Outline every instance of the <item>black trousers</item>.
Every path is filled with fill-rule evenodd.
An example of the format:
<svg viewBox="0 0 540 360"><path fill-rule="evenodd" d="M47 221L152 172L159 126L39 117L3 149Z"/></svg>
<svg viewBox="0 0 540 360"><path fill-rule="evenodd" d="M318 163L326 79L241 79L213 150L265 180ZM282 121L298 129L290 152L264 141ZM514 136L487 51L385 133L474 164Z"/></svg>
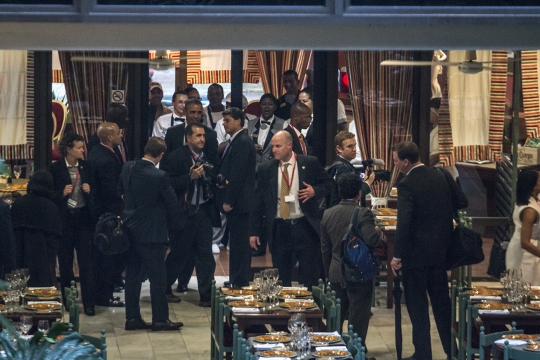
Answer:
<svg viewBox="0 0 540 360"><path fill-rule="evenodd" d="M297 220L294 224L277 218L274 223L274 236L271 248L273 266L279 270L279 276L284 286L291 286L291 275L294 264L293 253L299 261L299 282L310 289L313 286L318 284L318 279L320 275L321 251L319 238L307 219L304 217Z"/></svg>
<svg viewBox="0 0 540 360"><path fill-rule="evenodd" d="M229 266L230 282L237 286L245 286L249 285L249 280L251 269L251 249L249 243L249 213L226 213L227 225L229 229L229 246L230 250L229 255Z"/></svg>
<svg viewBox="0 0 540 360"><path fill-rule="evenodd" d="M170 253L167 262L167 291L169 292L177 277L184 280L188 276L190 277L193 271L193 263L195 266L200 298L201 301L210 301L211 297L211 283L214 278L214 273L216 265L214 257L212 253L212 240L213 232L209 209L213 205L203 204L195 214L189 217L183 230L177 234L177 238L172 241L170 245L176 249L171 249L171 253L176 252L176 256L170 257ZM186 274L179 274L179 270L185 270Z"/></svg>
<svg viewBox="0 0 540 360"><path fill-rule="evenodd" d="M81 295L84 308L93 307L95 304L95 285L92 258L92 246L94 230L94 225L87 207L68 210L64 215L63 224L63 234L59 245L58 256L62 293L65 287L71 287L71 281L75 279L73 271L74 250L76 250L81 288Z"/></svg>
<svg viewBox="0 0 540 360"><path fill-rule="evenodd" d="M449 294L447 273L444 269L438 268L425 268L411 269L403 267L403 278L404 294L407 308L411 321L413 329L413 344L415 348L415 358L420 359L432 360L432 353L430 335L429 305L427 295L429 294L434 317L444 351L448 355L450 355L451 347L451 302Z"/></svg>
<svg viewBox="0 0 540 360"><path fill-rule="evenodd" d="M98 248L94 244L93 249L93 256L95 282L100 285L96 287L95 304L106 306L111 298L112 300L116 281L125 268L125 254L115 255L106 255L100 252Z"/></svg>
<svg viewBox="0 0 540 360"><path fill-rule="evenodd" d="M167 246L164 244L155 243L143 244L133 243L127 255L125 286L126 320L141 320L140 307L139 302L140 298L141 286L144 276L147 275L150 282L150 290L152 314L152 322L165 322L169 317L169 311L167 301L165 296L166 290L166 272L165 257Z"/></svg>

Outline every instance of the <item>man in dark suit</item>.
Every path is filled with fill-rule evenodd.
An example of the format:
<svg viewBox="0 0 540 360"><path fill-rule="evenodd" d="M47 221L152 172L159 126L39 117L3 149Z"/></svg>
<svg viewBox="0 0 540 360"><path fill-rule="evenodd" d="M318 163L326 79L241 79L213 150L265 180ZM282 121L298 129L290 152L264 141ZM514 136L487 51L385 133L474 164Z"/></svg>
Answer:
<svg viewBox="0 0 540 360"><path fill-rule="evenodd" d="M451 302L449 296L447 273L445 267L446 254L451 240L453 228L453 218L456 211L468 205L466 197L454 181L449 181L441 170L426 167L420 160L417 145L412 142L402 142L393 147L393 161L397 169L405 175L398 185L398 214L394 253L391 265L394 274L402 269L405 300L413 328L413 343L415 347L415 353L410 359L432 360L430 334L430 326L427 293L429 295L436 324L445 353L450 357L451 345Z"/></svg>
<svg viewBox="0 0 540 360"><path fill-rule="evenodd" d="M167 286L169 291L178 276L179 280L183 278L182 270L188 271L190 277L193 271L193 262L195 265L200 299L199 306L209 307L211 298L211 282L214 278L215 262L212 252L212 225L220 225L219 213L213 202L213 188L208 194L209 184L211 187L213 172L200 163L207 162L203 149L205 142L205 126L196 122L187 125L185 132L187 137L187 144L183 147L175 150L170 154L168 164L161 168L167 172L177 196L181 208L186 214L185 226L180 230L171 231L170 237L171 245L171 252L167 260L168 281ZM184 264L191 264L185 268Z"/></svg>
<svg viewBox="0 0 540 360"><path fill-rule="evenodd" d="M114 123L122 130L126 128L128 120L128 111L127 107L123 104L117 103L113 103L109 105L106 111L105 118L105 122ZM113 147L113 149L118 156L125 162L127 154L126 153L126 147L122 136L122 143L117 146ZM87 152L89 155L93 147L100 144L100 139L96 131L88 140L87 147Z"/></svg>
<svg viewBox="0 0 540 360"><path fill-rule="evenodd" d="M348 229L353 214L358 205L362 192L362 179L356 174L350 172L342 175L338 181L340 202L332 208L325 210L321 223L321 249L326 278L330 283L332 290L336 292L336 297L341 299L341 325L346 317L349 323L362 340L364 348L371 312L371 301L374 288L373 281L357 282L348 281L342 277L340 256L341 242ZM362 207L358 217L358 226L364 242L368 247L373 248L381 242L383 237L382 231L374 224L374 216L370 209Z"/></svg>
<svg viewBox="0 0 540 360"><path fill-rule="evenodd" d="M320 244L319 240L320 222L322 216L317 199L324 197L331 191L333 185L331 178L320 164L317 158L309 156L297 155L292 150L292 136L286 131L278 131L272 139L272 146L274 158L264 163L259 166L258 179L255 198L256 205L252 215L252 225L250 243L252 248L257 249L260 244L260 237L265 232L269 235L273 266L279 269L279 274L284 286L291 286L292 256L293 252L299 260L300 282L310 289L312 285L316 285L322 269L318 268L321 258Z"/></svg>
<svg viewBox="0 0 540 360"><path fill-rule="evenodd" d="M165 139L167 150L163 162L166 162L169 154L175 150L182 147L186 144L185 133L185 129L186 125L194 122L201 123L202 117L203 116L202 103L196 99L190 99L185 102L186 121L184 124L176 125L168 129ZM203 150L209 162L215 166L217 165L219 161L217 147L217 136L215 131L205 125L205 146Z"/></svg>
<svg viewBox="0 0 540 360"><path fill-rule="evenodd" d="M3 251L0 251L0 276L3 278L4 273L8 273L16 268L15 249L15 239L13 229L12 219L10 211L10 206L5 202L0 200L0 247Z"/></svg>
<svg viewBox="0 0 540 360"><path fill-rule="evenodd" d="M176 323L169 321L169 311L166 296L166 259L168 251L168 234L177 201L176 196L164 171L156 168L166 150L165 141L156 137L151 137L145 147L144 151L145 155L140 161L126 163L123 167L118 186L120 194L124 195L125 205L122 218L131 234L132 244L127 256L125 295L126 305L126 330L134 330L150 328L154 331L177 330L184 325L180 322ZM143 321L140 312L139 299L144 273L148 276L150 283L150 290L152 313L152 325L150 326Z"/></svg>
<svg viewBox="0 0 540 360"><path fill-rule="evenodd" d="M290 113L292 104L293 104L298 100L300 82L299 79L298 74L295 70L289 69L282 74L282 80L283 86L286 92L278 98L278 107L275 115L283 119L288 119L292 117Z"/></svg>
<svg viewBox="0 0 540 360"><path fill-rule="evenodd" d="M118 184L123 163L123 159L117 150L122 146L122 136L117 124L110 122L104 122L98 127L97 134L101 142L92 148L88 158L94 171L95 191L95 212L97 218L107 212L120 216L123 208L123 200L118 191ZM120 278L124 268L124 255L106 255L101 253L95 245L93 249L94 261L94 271L95 279L102 285L96 288L96 305L104 306L123 307L124 302L113 296L116 278Z"/></svg>
<svg viewBox="0 0 540 360"><path fill-rule="evenodd" d="M290 116L291 116L289 125L283 130L287 131L291 135L292 139L292 151L299 155L308 155L308 145L301 131L308 128L311 122L311 111L309 107L302 103L296 101L290 108Z"/></svg>
<svg viewBox="0 0 540 360"><path fill-rule="evenodd" d="M227 146L224 151L218 173L218 179L223 178L223 183L218 184L217 199L218 208L226 217L230 233L229 245L230 249L230 282L232 286L245 286L249 284L251 257L249 243L249 229L246 225L253 207L253 196L255 185L255 148L253 142L244 129L245 114L239 109L234 107L223 111L224 126L225 130L231 137Z"/></svg>

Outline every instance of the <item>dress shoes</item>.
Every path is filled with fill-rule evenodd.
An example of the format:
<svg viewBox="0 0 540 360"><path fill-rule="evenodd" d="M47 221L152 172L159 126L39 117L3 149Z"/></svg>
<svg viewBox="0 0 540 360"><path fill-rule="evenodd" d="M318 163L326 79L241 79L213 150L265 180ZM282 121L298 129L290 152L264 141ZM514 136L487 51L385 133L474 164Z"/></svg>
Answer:
<svg viewBox="0 0 540 360"><path fill-rule="evenodd" d="M208 308L211 307L211 301L200 301L199 303L199 307L204 307Z"/></svg>
<svg viewBox="0 0 540 360"><path fill-rule="evenodd" d="M140 330L144 330L151 329L152 325L143 321L142 319L133 319L131 320L126 320L125 326L125 330L127 331Z"/></svg>
<svg viewBox="0 0 540 360"><path fill-rule="evenodd" d="M164 321L166 322L153 322L151 326L151 330L154 331L171 331L178 330L183 326L183 322L172 322L169 320Z"/></svg>
<svg viewBox="0 0 540 360"><path fill-rule="evenodd" d="M181 298L171 293L172 294L167 294L166 297L168 303L179 303L181 302Z"/></svg>
<svg viewBox="0 0 540 360"><path fill-rule="evenodd" d="M95 311L94 306L88 306L90 307L85 307L84 309L84 313L88 316L93 316L95 315Z"/></svg>
<svg viewBox="0 0 540 360"><path fill-rule="evenodd" d="M120 298L118 297L114 297L105 302L97 302L96 305L108 307L125 307L125 302L120 300Z"/></svg>
<svg viewBox="0 0 540 360"><path fill-rule="evenodd" d="M187 293L188 290L187 285L178 285L176 291L179 293Z"/></svg>

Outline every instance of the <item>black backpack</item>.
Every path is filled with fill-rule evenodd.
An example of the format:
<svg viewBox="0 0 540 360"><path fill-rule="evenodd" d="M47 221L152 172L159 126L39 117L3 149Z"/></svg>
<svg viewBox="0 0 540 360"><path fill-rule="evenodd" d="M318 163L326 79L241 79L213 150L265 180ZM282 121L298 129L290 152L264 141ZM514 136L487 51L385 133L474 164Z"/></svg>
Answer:
<svg viewBox="0 0 540 360"><path fill-rule="evenodd" d="M344 163L340 161L336 161L325 168L325 171L331 176L333 180L333 184L332 189L328 195L321 199L320 204L320 209L324 211L325 210L330 208L336 205L340 202L340 199L338 191L336 175L336 167Z"/></svg>
<svg viewBox="0 0 540 360"><path fill-rule="evenodd" d="M115 255L124 253L130 248L130 240L128 231L124 226L120 216L108 212L102 215L101 215L96 226L94 241L101 252L106 255Z"/></svg>

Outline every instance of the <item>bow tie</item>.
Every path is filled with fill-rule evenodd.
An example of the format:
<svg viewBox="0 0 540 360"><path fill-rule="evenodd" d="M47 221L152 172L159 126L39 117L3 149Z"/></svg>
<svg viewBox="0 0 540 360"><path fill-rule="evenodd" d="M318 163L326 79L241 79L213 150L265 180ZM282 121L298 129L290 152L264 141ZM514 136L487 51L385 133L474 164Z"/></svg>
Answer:
<svg viewBox="0 0 540 360"><path fill-rule="evenodd" d="M181 121L179 122L183 122L186 120L183 118L174 118L175 123L176 122Z"/></svg>
<svg viewBox="0 0 540 360"><path fill-rule="evenodd" d="M261 123L269 125L272 123L270 121L262 120L261 119Z"/></svg>

